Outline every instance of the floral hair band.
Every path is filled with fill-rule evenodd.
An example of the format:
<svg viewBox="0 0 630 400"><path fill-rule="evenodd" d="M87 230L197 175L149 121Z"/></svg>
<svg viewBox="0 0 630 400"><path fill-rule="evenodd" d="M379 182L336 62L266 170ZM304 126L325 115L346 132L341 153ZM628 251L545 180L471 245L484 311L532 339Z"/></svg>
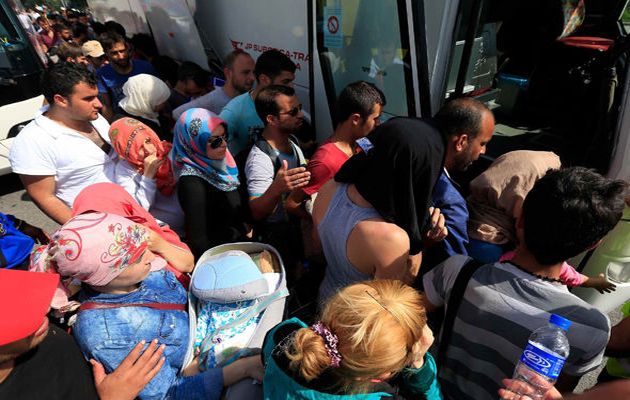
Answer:
<svg viewBox="0 0 630 400"><path fill-rule="evenodd" d="M328 329L328 327L320 321L318 321L310 327L312 330L324 339L326 351L330 358L332 367L339 368L342 357L338 350L338 337Z"/></svg>

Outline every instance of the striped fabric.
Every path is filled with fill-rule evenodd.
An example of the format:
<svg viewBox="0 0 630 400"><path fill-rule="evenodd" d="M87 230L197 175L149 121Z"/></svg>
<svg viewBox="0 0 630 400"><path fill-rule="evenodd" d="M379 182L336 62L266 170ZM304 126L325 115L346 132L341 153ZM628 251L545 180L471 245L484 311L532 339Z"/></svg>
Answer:
<svg viewBox="0 0 630 400"><path fill-rule="evenodd" d="M495 400L503 378L512 376L514 368L531 332L547 323L551 313L559 314L573 322L568 334L571 350L563 372L569 375L580 376L600 365L605 347L609 339L610 325L608 318L597 310L569 292L566 286L541 280L507 263L496 263L482 266L473 275L466 290L455 321L451 342L447 351L445 365L440 366L440 381L446 399ZM469 257L458 255L449 258L424 276L424 288L427 299L433 306L442 306L447 302L458 272Z"/></svg>

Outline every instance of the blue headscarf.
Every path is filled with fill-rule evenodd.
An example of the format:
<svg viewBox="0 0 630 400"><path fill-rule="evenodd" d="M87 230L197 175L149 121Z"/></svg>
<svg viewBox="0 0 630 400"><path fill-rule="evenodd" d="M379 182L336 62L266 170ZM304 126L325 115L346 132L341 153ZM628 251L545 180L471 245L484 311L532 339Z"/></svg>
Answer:
<svg viewBox="0 0 630 400"><path fill-rule="evenodd" d="M224 121L208 110L200 108L192 108L183 113L179 118L174 128L173 153L174 169L177 176L197 176L203 179L219 190L227 192L234 190L239 186L238 171L234 158L227 148L225 158L221 160L210 160L206 154L206 147L213 130L219 125L225 125Z"/></svg>

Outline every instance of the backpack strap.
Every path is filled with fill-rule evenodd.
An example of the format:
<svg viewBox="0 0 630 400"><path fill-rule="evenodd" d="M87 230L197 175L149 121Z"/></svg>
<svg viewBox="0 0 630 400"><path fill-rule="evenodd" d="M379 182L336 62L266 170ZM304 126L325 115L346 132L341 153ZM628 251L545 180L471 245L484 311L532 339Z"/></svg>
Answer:
<svg viewBox="0 0 630 400"><path fill-rule="evenodd" d="M485 264L471 257L463 266L457 276L447 303L446 313L442 325L442 333L440 339L439 347L436 361L438 370L443 367L446 359L446 350L451 340L455 319L459 308L463 299L465 291L472 276L477 269Z"/></svg>
<svg viewBox="0 0 630 400"><path fill-rule="evenodd" d="M278 154L272 147L265 139L261 137L260 139L255 142L254 146L258 147L258 148L270 158L274 167L274 176L282 166L282 162L279 157ZM289 138L292 153L297 159L298 166L306 166L306 161L302 152L299 147L292 138Z"/></svg>

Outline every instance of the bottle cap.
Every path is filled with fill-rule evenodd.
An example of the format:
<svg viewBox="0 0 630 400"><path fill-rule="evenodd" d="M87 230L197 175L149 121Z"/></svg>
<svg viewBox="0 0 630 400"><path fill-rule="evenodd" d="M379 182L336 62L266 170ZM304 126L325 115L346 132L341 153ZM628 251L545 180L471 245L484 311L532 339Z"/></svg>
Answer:
<svg viewBox="0 0 630 400"><path fill-rule="evenodd" d="M549 321L551 323L566 331L568 331L569 328L572 323L571 321L564 318L560 316L555 314L551 314Z"/></svg>

